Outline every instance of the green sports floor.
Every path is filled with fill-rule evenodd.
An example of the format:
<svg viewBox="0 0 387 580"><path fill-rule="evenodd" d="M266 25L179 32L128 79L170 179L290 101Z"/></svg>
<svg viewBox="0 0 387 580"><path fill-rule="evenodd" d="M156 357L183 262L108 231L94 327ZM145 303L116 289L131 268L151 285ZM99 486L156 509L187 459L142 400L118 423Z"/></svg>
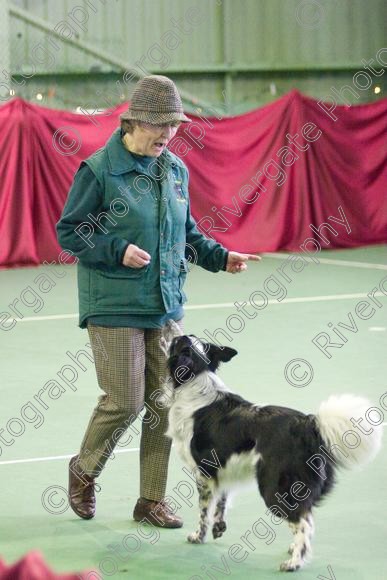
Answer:
<svg viewBox="0 0 387 580"><path fill-rule="evenodd" d="M280 578L279 565L285 558L291 535L285 523L272 527L276 535L271 543L250 534L250 548L240 540L259 518L270 524L263 502L254 486L236 496L228 515L228 532L216 542L211 537L205 545L189 545L184 539L197 523L197 496L184 500L177 493L189 495L191 481L172 449L168 489L171 497L178 501L185 524L181 530L140 529L130 516L137 497L139 476L138 457L139 438L134 432L131 443L120 448L99 479L101 490L97 496L97 514L94 520L82 521L73 514L66 501L68 459L76 452L98 393L93 365L85 356L74 389L67 387L55 400L40 391L71 360L66 352L89 351L87 333L77 328L76 268L51 266L0 271L0 312L10 312L8 305L14 303L24 317L14 327L0 332L1 364L0 459L0 557L11 563L30 550L39 550L56 572L96 569L103 578L194 580L229 577L242 580ZM230 388L252 401L290 406L308 413L316 411L320 402L333 393L352 393L366 395L387 421L387 397L380 401L387 388L387 247L376 247L320 253L318 265L310 260L302 271L285 270L293 281L288 282L277 273L286 255L265 255L261 263L249 266L248 272L240 275L212 274L193 266L186 287L189 299L185 320L186 331L200 336L220 328L229 335L218 340L237 349L240 354L220 370ZM316 529L313 561L295 575L308 579L387 580L387 467L385 446L373 463L358 471L339 473L337 488L315 512ZM234 303L248 302L251 295L262 305L265 280L273 275L284 285L279 291L273 278L265 282L269 292L267 306L250 319L239 311ZM369 319L359 318L357 304L379 284L384 290L374 294L380 305L370 302ZM320 332L330 332L331 340L344 346L329 349L330 359L311 341ZM340 329L347 339L345 343L332 333L340 321L353 329ZM238 563L229 546L242 544L244 560ZM48 274L55 284L48 292L48 283L39 274ZM38 404L33 397L39 394L47 409ZM31 402L42 412L36 419ZM246 312L255 312L248 304Z"/></svg>

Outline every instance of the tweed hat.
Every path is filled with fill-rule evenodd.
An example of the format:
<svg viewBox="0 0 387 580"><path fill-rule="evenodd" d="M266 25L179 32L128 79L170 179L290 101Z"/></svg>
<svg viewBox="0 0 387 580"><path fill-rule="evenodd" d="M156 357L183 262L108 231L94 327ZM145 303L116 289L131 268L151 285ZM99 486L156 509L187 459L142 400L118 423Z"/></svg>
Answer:
<svg viewBox="0 0 387 580"><path fill-rule="evenodd" d="M191 121L184 113L182 102L176 86L171 79L161 75L149 75L137 82L132 95L128 110L119 116L121 120L136 120L157 125L169 123L178 121L183 122L189 122Z"/></svg>

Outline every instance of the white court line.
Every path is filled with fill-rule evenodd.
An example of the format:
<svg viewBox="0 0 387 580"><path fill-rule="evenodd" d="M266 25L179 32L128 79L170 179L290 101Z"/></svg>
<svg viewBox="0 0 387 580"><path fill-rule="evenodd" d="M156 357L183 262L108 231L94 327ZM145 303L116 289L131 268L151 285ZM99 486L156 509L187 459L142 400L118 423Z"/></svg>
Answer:
<svg viewBox="0 0 387 580"><path fill-rule="evenodd" d="M69 319L78 318L79 315L76 313L71 313L73 314L68 314L52 315L42 316L26 317L22 319L20 318L15 318L16 322L26 322L39 321L50 320Z"/></svg>
<svg viewBox="0 0 387 580"><path fill-rule="evenodd" d="M69 455L55 456L42 457L38 458L22 459L6 461L0 461L0 465L8 465L29 463L42 462L46 462L51 461L68 459L73 458L74 454ZM133 452L136 452L140 450L139 448L132 448L128 449L124 449L114 450L114 454ZM386 427L387 423L382 423L382 426Z"/></svg>
<svg viewBox="0 0 387 580"><path fill-rule="evenodd" d="M28 463L43 462L68 459L73 458L74 454L69 455L41 457L28 459L23 459L4 461L0 461L0 465L4 465L19 464ZM140 450L140 448L132 448L128 449L119 449L114 451L114 454L123 453L136 452Z"/></svg>
<svg viewBox="0 0 387 580"><path fill-rule="evenodd" d="M330 295L290 298L284 299L280 302L277 300L268 300L268 304L273 305L295 303L314 302L340 300L344 300L358 298L367 298L367 293L353 293L351 294ZM26 317L22 319L16 318L14 319L18 322L29 322L51 320L68 319L79 318L77 313L72 314L63 314L42 316ZM200 310L222 308L230 308L235 307L235 303L229 302L225 303L214 303L184 306L185 310ZM373 295L380 297L386 295L381 292L377 292Z"/></svg>
<svg viewBox="0 0 387 580"><path fill-rule="evenodd" d="M341 260L337 260L326 258L315 258L320 262L324 264L339 266L360 268L373 269L383 270L387 270L387 265L383 264L379 264L363 262ZM289 256L294 255L305 257L298 254L272 253L263 253L259 254L265 257L284 260L288 258Z"/></svg>
<svg viewBox="0 0 387 580"><path fill-rule="evenodd" d="M268 305L276 305L292 303L317 302L323 301L342 300L350 299L367 297L367 294L363 293L354 293L352 294L330 295L318 296L300 297L284 299L280 302L274 299L272 300L268 300ZM217 304L208 304L188 306L185 307L186 310L196 310L214 308L222 308L235 307L235 303L221 303ZM375 292L374 296L386 296L381 292Z"/></svg>

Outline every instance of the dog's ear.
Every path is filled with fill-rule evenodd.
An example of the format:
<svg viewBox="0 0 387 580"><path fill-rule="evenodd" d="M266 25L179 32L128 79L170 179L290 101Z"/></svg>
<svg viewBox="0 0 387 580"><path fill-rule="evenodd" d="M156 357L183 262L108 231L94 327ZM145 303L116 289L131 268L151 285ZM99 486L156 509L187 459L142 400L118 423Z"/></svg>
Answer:
<svg viewBox="0 0 387 580"><path fill-rule="evenodd" d="M233 358L234 356L238 354L238 351L230 347L223 347L223 349L219 348L221 347L216 347L219 351L218 357L221 362L227 362Z"/></svg>
<svg viewBox="0 0 387 580"><path fill-rule="evenodd" d="M237 352L235 349L228 347L220 347L216 345L211 343L204 344L206 356L211 360L209 367L210 370L215 371L218 367L221 362L227 362L237 354Z"/></svg>

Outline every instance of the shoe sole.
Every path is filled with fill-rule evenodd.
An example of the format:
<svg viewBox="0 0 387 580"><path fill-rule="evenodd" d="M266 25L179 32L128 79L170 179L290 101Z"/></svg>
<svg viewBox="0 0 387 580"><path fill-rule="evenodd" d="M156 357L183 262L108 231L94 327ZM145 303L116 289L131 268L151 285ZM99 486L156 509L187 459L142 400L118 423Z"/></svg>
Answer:
<svg viewBox="0 0 387 580"><path fill-rule="evenodd" d="M137 522L141 522L146 518L147 521L143 522L146 525L148 525L166 529L177 529L183 527L183 522L172 525L157 523L156 524L157 520L154 524L151 520L153 519L145 515L141 518L133 513L133 520Z"/></svg>

